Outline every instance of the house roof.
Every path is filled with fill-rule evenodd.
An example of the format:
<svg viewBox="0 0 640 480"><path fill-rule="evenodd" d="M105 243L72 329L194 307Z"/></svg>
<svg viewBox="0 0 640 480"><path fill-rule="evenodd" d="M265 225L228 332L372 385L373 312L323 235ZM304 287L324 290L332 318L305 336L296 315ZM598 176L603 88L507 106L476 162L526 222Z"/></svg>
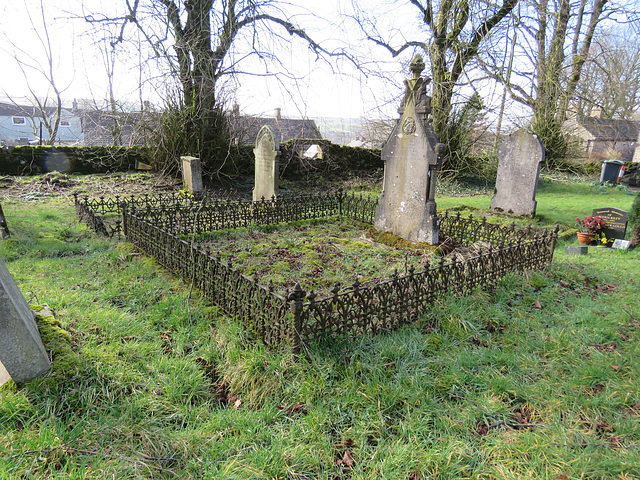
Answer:
<svg viewBox="0 0 640 480"><path fill-rule="evenodd" d="M635 121L616 119L604 119L591 117L587 117L577 122L582 128L584 128L593 139L603 141L637 141L640 130L640 123Z"/></svg>
<svg viewBox="0 0 640 480"><path fill-rule="evenodd" d="M41 113L39 107L32 105L21 105L12 103L8 103L0 102L0 116L24 116L32 118L39 117ZM45 107L45 113L49 116L53 115L56 111L56 107ZM67 109L63 108L61 109L64 111Z"/></svg>
<svg viewBox="0 0 640 480"><path fill-rule="evenodd" d="M107 112L95 110L83 111L81 114L85 145L98 145L102 146L113 145L145 145L147 142L148 130L153 119L145 113L135 112L117 112L115 115L111 112Z"/></svg>
<svg viewBox="0 0 640 480"><path fill-rule="evenodd" d="M316 125L315 121L310 119L289 119L278 116L270 117L242 116L234 113L229 116L229 123L233 136L242 144L254 144L258 133L261 127L266 125L271 127L276 134L280 143L292 139L322 139L322 136Z"/></svg>

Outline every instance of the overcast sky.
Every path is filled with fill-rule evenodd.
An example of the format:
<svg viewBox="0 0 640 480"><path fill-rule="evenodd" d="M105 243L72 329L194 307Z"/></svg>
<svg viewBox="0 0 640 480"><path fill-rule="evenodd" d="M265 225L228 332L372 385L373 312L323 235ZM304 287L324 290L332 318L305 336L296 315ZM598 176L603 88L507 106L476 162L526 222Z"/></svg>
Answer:
<svg viewBox="0 0 640 480"><path fill-rule="evenodd" d="M269 115L278 107L286 117L366 117L395 116L397 107L391 100L402 92L402 78L409 75L402 72L402 60L393 59L383 51L374 52L382 62L377 69L396 73L396 79L383 81L376 75L364 74L345 61L322 61L301 41L293 41L288 44L274 44L279 59L295 78L252 75L242 75L224 90L229 103L238 102L243 113ZM74 98L92 99L99 102L106 98L107 85L104 55L95 43L99 36L90 32L90 26L81 19L73 19L71 13L80 14L82 2L87 10L104 11L121 2L97 0L70 0L55 2L45 0L46 22L53 55L54 76L66 103L70 105ZM46 41L39 0L14 0L0 5L0 70L0 93L17 99L35 94L42 96L46 93L47 83L40 72L49 68L42 42ZM301 11L296 18L315 39L333 46L353 43L358 36L339 20L339 14L347 8L350 0L324 0L314 3L313 15ZM140 60L134 49L129 56L121 54L115 67L116 97L138 104L141 96L138 86L141 73L138 67ZM151 81L143 86L142 97L161 105L158 83ZM244 71L263 72L267 67L246 61L240 64ZM142 74L145 81L154 76L152 64L147 64ZM14 56L22 61L27 81ZM354 48L364 51L365 46L356 44ZM136 34L130 26L126 34Z"/></svg>

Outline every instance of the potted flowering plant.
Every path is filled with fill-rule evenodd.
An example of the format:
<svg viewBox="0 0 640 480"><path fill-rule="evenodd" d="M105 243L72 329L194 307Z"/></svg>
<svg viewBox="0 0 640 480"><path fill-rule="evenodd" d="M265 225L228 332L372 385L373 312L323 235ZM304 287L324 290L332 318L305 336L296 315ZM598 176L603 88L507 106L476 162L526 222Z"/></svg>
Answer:
<svg viewBox="0 0 640 480"><path fill-rule="evenodd" d="M588 216L584 216L582 220L577 216L575 220L580 230L577 234L579 243L585 245L591 244L596 238L603 238L603 243L606 243L603 230L606 222L599 217L590 215Z"/></svg>

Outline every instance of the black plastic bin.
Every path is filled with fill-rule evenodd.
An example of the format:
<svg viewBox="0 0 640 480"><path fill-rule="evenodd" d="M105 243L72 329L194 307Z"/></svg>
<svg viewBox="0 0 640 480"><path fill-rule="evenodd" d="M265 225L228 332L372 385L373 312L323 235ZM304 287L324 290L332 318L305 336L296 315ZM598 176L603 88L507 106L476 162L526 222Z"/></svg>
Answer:
<svg viewBox="0 0 640 480"><path fill-rule="evenodd" d="M619 160L604 160L601 168L600 183L611 182L609 183L615 184L617 183L619 171L624 164L624 162Z"/></svg>

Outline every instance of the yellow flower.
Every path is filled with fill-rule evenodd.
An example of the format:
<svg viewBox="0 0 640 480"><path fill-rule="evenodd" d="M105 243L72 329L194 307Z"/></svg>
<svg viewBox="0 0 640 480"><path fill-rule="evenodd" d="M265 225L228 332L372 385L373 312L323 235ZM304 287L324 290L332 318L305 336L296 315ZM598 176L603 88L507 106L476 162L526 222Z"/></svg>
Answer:
<svg viewBox="0 0 640 480"><path fill-rule="evenodd" d="M608 242L607 238L603 236L601 240L603 244L606 244Z"/></svg>

